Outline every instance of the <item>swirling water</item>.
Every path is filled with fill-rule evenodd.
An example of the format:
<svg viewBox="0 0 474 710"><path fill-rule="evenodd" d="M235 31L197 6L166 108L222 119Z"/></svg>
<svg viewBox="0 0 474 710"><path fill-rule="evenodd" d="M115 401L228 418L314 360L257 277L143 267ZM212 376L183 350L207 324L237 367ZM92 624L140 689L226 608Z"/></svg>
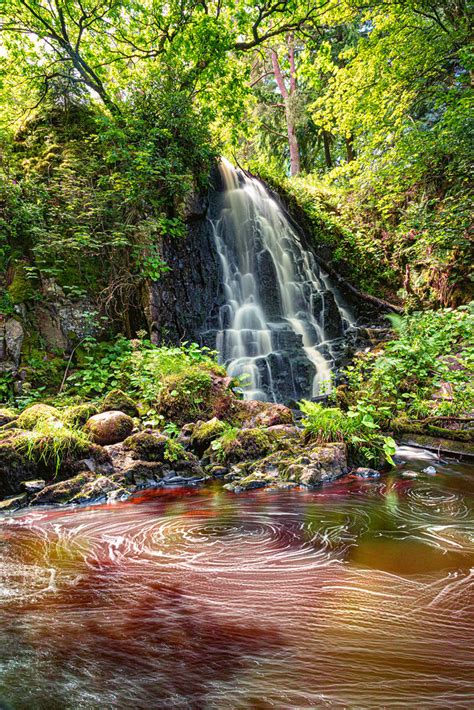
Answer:
<svg viewBox="0 0 474 710"><path fill-rule="evenodd" d="M0 517L0 706L13 709L166 708L226 709L243 708L472 708L474 704L474 578L474 482L472 465L447 463L406 450L409 463L374 482L348 477L317 491L256 491L234 496L220 488L145 492L131 501L92 507L30 510ZM419 472L431 463L438 474L410 474L406 468Z"/></svg>

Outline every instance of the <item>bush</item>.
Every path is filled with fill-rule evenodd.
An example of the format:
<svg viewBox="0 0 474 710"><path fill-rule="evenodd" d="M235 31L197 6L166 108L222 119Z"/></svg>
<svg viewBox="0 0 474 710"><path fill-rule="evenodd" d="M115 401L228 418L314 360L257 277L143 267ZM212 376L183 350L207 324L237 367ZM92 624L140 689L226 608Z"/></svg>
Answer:
<svg viewBox="0 0 474 710"><path fill-rule="evenodd" d="M390 317L397 337L388 343L382 352L363 354L346 372L349 386L345 397L349 405L372 406L371 414L381 426L389 426L391 419L401 413L411 417L451 415L472 411L474 404L474 390L472 384L474 372L474 310L472 304L457 309L417 312L410 315ZM436 394L443 382L450 392L450 398L436 398Z"/></svg>
<svg viewBox="0 0 474 710"><path fill-rule="evenodd" d="M299 405L302 412L306 415L302 421L306 433L319 443L323 443L339 441L346 443L349 447L351 458L361 463L370 462L377 464L386 461L393 463L392 459L396 446L392 438L384 435L370 413L362 408L352 408L347 413L336 407L324 408L321 404L303 400Z"/></svg>

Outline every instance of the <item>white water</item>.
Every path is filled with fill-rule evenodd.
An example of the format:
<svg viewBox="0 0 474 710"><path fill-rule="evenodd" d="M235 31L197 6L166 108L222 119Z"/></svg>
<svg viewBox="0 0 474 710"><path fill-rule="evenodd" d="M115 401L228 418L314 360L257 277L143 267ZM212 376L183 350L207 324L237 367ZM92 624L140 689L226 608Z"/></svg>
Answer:
<svg viewBox="0 0 474 710"><path fill-rule="evenodd" d="M316 396L330 390L334 343L354 324L351 315L337 294L330 289L327 276L322 273L313 255L304 249L299 236L282 209L258 180L249 177L223 159L219 167L225 190L218 215L211 222L216 246L221 264L225 303L220 310L216 347L231 376L242 378L246 398L279 401L285 398Z"/></svg>

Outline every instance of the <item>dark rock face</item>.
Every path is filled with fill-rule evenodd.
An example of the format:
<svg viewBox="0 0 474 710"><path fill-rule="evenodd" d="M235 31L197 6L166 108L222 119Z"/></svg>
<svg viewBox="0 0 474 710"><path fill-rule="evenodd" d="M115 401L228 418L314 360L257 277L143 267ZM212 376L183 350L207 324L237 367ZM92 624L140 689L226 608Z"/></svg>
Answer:
<svg viewBox="0 0 474 710"><path fill-rule="evenodd" d="M219 307L223 302L218 257L205 209L188 217L188 234L186 239L166 240L163 246L163 258L172 270L151 286L148 314L153 341L157 343L178 343L185 339L215 347L215 339L206 336L207 331L214 330L217 326Z"/></svg>

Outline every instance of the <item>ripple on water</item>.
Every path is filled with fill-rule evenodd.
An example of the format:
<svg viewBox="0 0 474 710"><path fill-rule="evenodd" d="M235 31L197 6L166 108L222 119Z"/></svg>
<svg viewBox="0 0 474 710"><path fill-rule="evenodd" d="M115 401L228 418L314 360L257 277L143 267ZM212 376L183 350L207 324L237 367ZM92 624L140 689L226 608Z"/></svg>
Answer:
<svg viewBox="0 0 474 710"><path fill-rule="evenodd" d="M43 511L4 519L0 525L0 684L13 707L41 707L42 698L49 697L51 708L152 708L157 696L165 707L191 708L316 707L465 707L466 697L473 697L474 656L465 641L474 635L472 490L467 483L454 489L442 478L406 480L393 476L374 481L341 481L316 493L256 492L236 497L221 490L149 494L138 504L131 502L88 509ZM28 677L27 694L18 679Z"/></svg>

